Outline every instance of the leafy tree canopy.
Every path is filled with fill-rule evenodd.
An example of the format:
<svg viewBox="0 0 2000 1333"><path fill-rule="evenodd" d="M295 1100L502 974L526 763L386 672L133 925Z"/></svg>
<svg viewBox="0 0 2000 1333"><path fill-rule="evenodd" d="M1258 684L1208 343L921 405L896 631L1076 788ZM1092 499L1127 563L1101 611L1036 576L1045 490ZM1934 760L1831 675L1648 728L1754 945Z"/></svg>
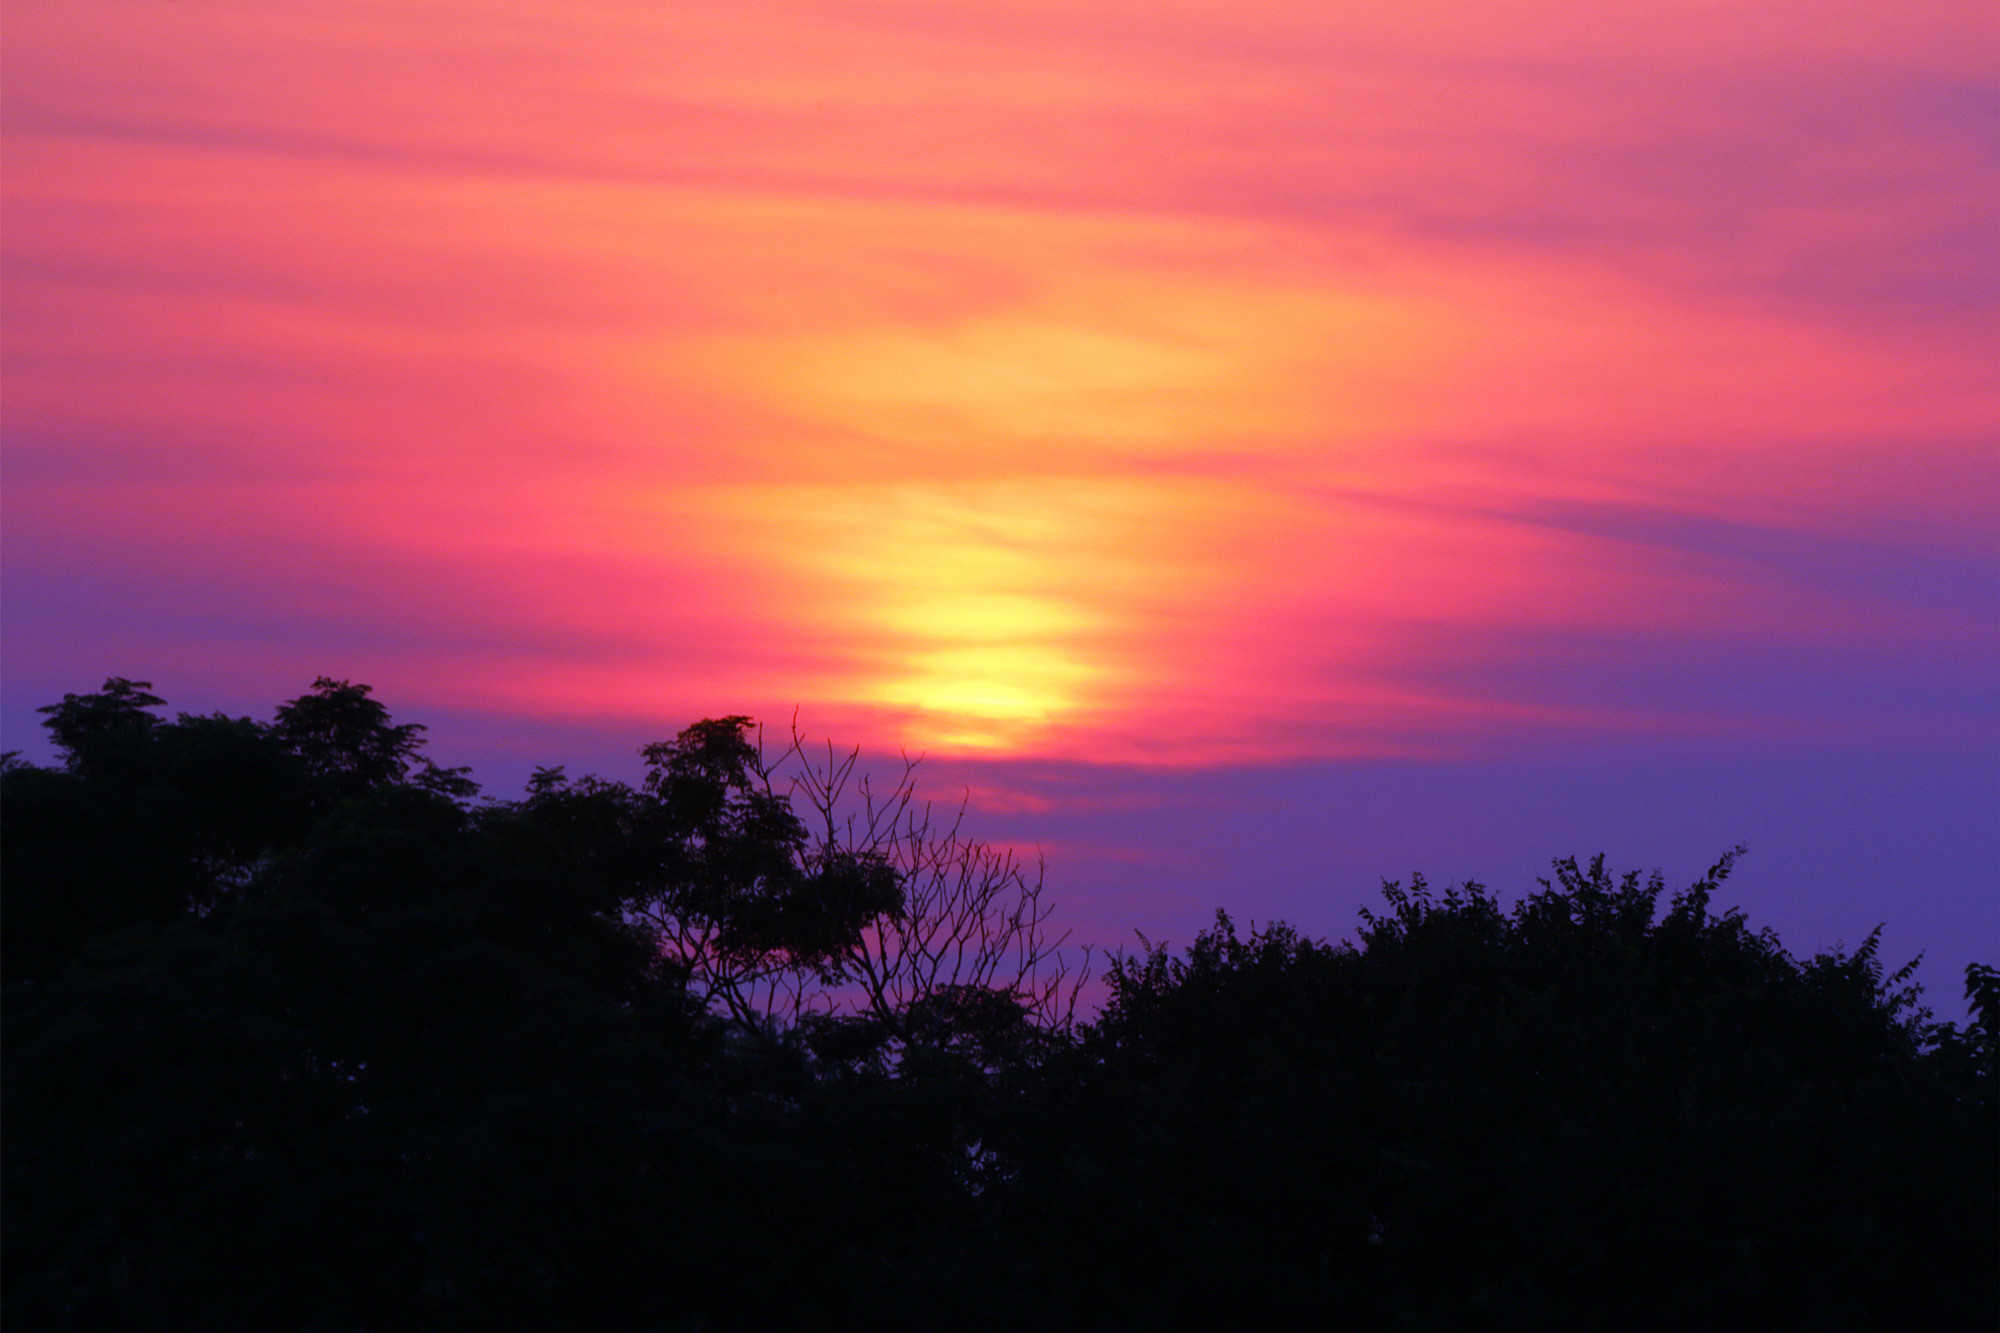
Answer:
<svg viewBox="0 0 2000 1333"><path fill-rule="evenodd" d="M1158 946L1111 960L1101 1012L1082 1016L1038 873L917 801L911 774L873 788L852 751L764 750L749 718L707 719L646 748L640 786L538 769L519 800L480 800L464 770L439 768L366 687L324 677L270 720L175 715L144 681L117 679L44 710L63 765L0 764L5 964L5 1312L10 1328L995 1327L1347 1326L1388 1329L1740 1326L1827 1330L1970 1324L1994 1313L2000 971L1968 969L1969 1023L1939 1022L1877 944L1801 959L1717 901L1735 854L1687 889L1570 860L1511 906L1478 885L1387 884L1350 943L1318 942L1277 923L1243 934L1224 914L1180 953Z"/></svg>

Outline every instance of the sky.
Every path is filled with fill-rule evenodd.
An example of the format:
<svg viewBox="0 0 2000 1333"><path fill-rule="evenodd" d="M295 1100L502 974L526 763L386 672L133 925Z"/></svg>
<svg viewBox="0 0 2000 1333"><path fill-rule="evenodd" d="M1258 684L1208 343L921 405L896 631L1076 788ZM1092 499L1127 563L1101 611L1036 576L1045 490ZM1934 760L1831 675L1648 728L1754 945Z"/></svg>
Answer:
<svg viewBox="0 0 2000 1333"><path fill-rule="evenodd" d="M1340 938L1383 878L1479 879L1512 896L1571 853L1687 882L1738 841L1751 848L1726 897L1805 953L1885 928L1885 955L1917 954L1940 1003L1965 961L2000 958L2000 72L2000 18L1986 0L1412 0L1392 5L1198 0L699 0L13 0L3 49L0 742L46 759L34 708L114 674L149 680L178 708L263 715L323 674L363 682L502 797L540 763L633 778L638 744L730 712L922 762L921 783L984 837L1038 856L1077 938L1187 940L1216 907Z"/></svg>

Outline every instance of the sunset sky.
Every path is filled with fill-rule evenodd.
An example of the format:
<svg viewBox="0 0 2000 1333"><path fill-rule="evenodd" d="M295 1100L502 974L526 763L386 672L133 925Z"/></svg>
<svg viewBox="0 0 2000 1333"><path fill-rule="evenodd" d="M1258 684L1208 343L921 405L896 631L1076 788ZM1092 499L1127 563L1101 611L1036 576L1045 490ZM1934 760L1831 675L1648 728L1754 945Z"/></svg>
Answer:
<svg viewBox="0 0 2000 1333"><path fill-rule="evenodd" d="M264 715L322 674L363 681L503 797L539 762L634 777L637 747L703 716L739 712L924 762L926 791L971 799L973 832L1046 855L1051 891L1084 937L1187 939L1215 907L1344 936L1381 876L1477 877L1513 894L1562 853L1689 879L1734 842L1752 847L1729 897L1809 951L1887 923L1886 953L1931 952L1934 999L1954 1013L1956 969L2000 947L2000 15L1988 0L1403 0L1395 5L1194 0L700 0L13 0L4 48L4 744L45 759L33 708L117 674L150 680L178 708Z"/></svg>

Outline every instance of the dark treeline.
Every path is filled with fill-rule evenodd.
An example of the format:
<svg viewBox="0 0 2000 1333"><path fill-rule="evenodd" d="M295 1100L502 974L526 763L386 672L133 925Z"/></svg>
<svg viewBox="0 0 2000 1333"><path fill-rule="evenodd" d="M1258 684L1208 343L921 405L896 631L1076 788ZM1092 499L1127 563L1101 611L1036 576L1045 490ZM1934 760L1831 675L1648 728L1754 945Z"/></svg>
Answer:
<svg viewBox="0 0 2000 1333"><path fill-rule="evenodd" d="M1389 887L1349 944L1217 923L1188 949L1112 957L1101 1011L1081 1014L1035 870L931 820L908 778L871 789L848 756L794 744L770 758L745 718L709 720L648 748L640 787L539 770L521 800L482 800L464 771L438 767L364 687L325 679L269 721L163 714L147 684L117 679L44 710L63 766L4 769L5 1315L8 1327L213 1330L1307 1327L1430 1330L1743 1327L1823 1330L1991 1326L2000 1240L1995 972L1968 969L1969 1022L1936 1022L1903 971L1886 976L1874 943L1803 961L1714 901L1730 859L1685 891L1571 861L1511 909L1480 888Z"/></svg>

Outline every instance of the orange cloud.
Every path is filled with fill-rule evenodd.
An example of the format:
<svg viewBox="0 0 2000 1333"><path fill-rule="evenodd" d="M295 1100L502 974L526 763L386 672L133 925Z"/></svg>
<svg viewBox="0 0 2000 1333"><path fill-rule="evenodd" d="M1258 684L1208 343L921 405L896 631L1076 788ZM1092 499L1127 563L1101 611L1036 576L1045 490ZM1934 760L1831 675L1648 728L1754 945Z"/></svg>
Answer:
<svg viewBox="0 0 2000 1333"><path fill-rule="evenodd" d="M1755 568L1540 521L1564 504L1821 534L1919 526L1950 550L1985 550L1982 469L1997 411L1980 323L1910 293L1978 286L1981 158L1954 101L1990 16L1969 6L1568 4L1225 8L1210 3L667 7L620 2L179 6L78 1L22 7L8 41L10 529L45 561L122 558L240 578L200 554L221 535L332 629L397 610L411 680L448 678L489 706L572 717L811 707L861 738L936 750L1183 762L1226 756L1374 753L1457 743L1485 727L1698 728L1713 722L1678 706L1567 706L1416 672L1411 661L1498 629L1621 634L1639 626L1832 643L1843 625L1895 618L1838 590L1777 589Z"/></svg>

